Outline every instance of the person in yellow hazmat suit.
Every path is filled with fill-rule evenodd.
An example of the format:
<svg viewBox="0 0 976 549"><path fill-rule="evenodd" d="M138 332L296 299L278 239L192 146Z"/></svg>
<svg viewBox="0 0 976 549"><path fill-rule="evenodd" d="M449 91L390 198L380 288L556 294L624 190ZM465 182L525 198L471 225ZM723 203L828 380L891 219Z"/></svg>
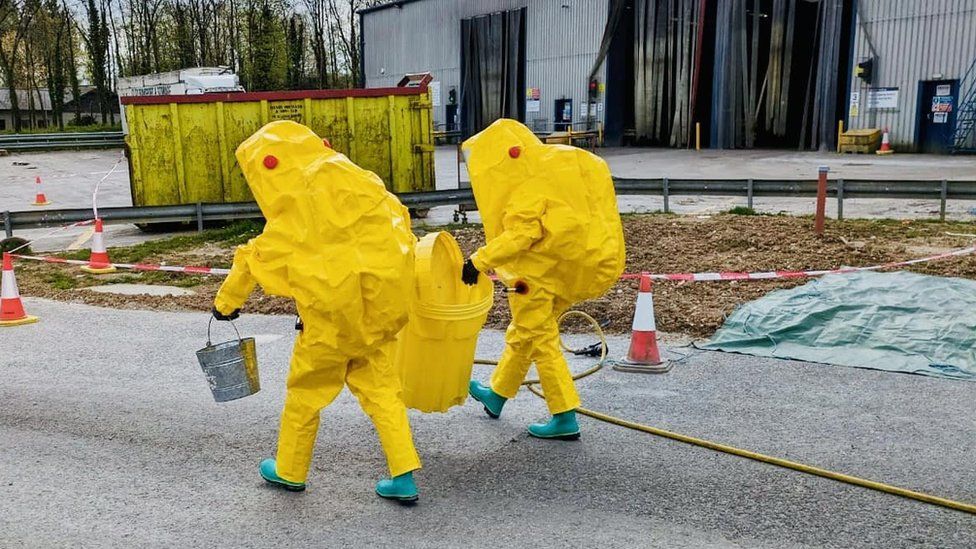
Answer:
<svg viewBox="0 0 976 549"><path fill-rule="evenodd" d="M359 167L343 155L332 150L311 129L291 121L277 121L266 125L237 147L237 161L267 222L261 234L236 250L232 269L216 296L213 314L219 320L233 319L258 283L267 294L293 298L302 322L293 352L281 422L276 459L265 459L259 466L263 479L292 491L304 490L320 420L320 411L334 400L347 385L374 424L392 476L376 484L376 494L389 499L414 502L419 497L412 473L421 466L412 438L406 409L400 398L400 381L392 361L394 338L407 321L408 298L412 293L415 237L411 231L408 212L376 175Z"/></svg>
<svg viewBox="0 0 976 549"><path fill-rule="evenodd" d="M529 425L529 434L538 438L573 439L580 437L575 411L581 404L568 366L560 348L557 318L573 304L602 295L617 281L624 268L625 246L610 170L603 159L575 147L543 144L524 124L503 118L463 143L471 184L486 235L486 243L469 258L462 271L462 280L469 285L477 282L479 274L494 271L502 282L516 291L508 295L513 318L506 332L506 348L487 386L471 380L469 391L491 418L498 418L507 399L514 398L531 365L535 364L552 419L548 422Z"/></svg>

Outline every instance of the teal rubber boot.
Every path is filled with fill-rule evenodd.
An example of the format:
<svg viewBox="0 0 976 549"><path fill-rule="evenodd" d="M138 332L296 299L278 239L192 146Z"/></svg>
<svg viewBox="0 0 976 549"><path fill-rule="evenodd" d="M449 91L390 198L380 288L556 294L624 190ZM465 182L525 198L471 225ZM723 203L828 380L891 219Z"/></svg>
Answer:
<svg viewBox="0 0 976 549"><path fill-rule="evenodd" d="M305 483L300 483L288 481L278 476L276 472L276 460L268 458L262 461L259 468L260 474L264 480L271 484L282 487L286 490L298 492L306 489Z"/></svg>
<svg viewBox="0 0 976 549"><path fill-rule="evenodd" d="M389 479L380 480L376 485L375 491L380 497L404 503L409 503L416 502L419 498L419 493L413 478L412 471Z"/></svg>
<svg viewBox="0 0 976 549"><path fill-rule="evenodd" d="M580 431L576 418L576 414L574 410L565 412L554 415L549 422L532 424L528 427L528 431L531 436L544 439L573 440L580 438Z"/></svg>
<svg viewBox="0 0 976 549"><path fill-rule="evenodd" d="M499 418L503 407L507 399L499 395L488 387L476 381L472 380L469 384L469 393L474 399L483 404L486 414L493 419Z"/></svg>

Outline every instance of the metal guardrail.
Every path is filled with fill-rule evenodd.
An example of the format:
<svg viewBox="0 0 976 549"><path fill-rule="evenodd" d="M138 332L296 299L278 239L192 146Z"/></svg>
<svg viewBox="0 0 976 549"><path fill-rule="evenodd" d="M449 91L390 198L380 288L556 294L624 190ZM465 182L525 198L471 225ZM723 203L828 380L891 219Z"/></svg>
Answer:
<svg viewBox="0 0 976 549"><path fill-rule="evenodd" d="M745 197L747 206L752 208L757 197L815 197L817 192L817 180L776 180L742 179L733 180L643 179L614 178L615 188L618 196L637 195L663 196L664 212L670 212L670 196L722 196ZM828 182L827 195L837 200L839 218L843 217L844 200L870 198L897 199L930 199L940 201L940 219L944 220L947 200L976 200L976 181L920 180L888 181L834 179ZM241 203L195 204L165 206L115 207L98 208L100 216L106 223L166 223L170 222L195 223L200 231L208 221L262 218L262 214L254 202ZM12 236L14 230L54 227L91 219L91 208L57 210L5 211L1 214L6 237ZM397 196L405 206L417 210L449 205L472 204L474 200L471 188L402 194Z"/></svg>
<svg viewBox="0 0 976 549"><path fill-rule="evenodd" d="M37 150L99 148L120 147L124 145L123 132L80 132L25 134L14 134L0 135L0 148L9 151L24 151Z"/></svg>

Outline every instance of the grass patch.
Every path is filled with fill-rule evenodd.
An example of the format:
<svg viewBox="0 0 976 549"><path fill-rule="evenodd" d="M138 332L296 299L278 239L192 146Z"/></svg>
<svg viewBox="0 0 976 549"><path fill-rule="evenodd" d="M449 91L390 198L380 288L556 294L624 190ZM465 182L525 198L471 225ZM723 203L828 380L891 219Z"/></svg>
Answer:
<svg viewBox="0 0 976 549"><path fill-rule="evenodd" d="M250 239L260 234L263 228L263 223L250 220L235 222L222 228L208 229L201 232L164 239L145 242L130 247L116 247L110 248L110 257L114 262L125 263L136 263L143 262L148 258L171 253L189 251L208 243L218 243L231 247L246 243ZM91 251L87 249L82 249L58 254L65 259L88 260Z"/></svg>
<svg viewBox="0 0 976 549"><path fill-rule="evenodd" d="M43 128L22 128L19 134L30 134L35 135L57 133L81 133L104 132L115 132L122 131L121 124L95 124L78 126L69 124L65 124L64 128L60 129L55 125ZM0 134L5 135L18 134L12 129L0 131Z"/></svg>
<svg viewBox="0 0 976 549"><path fill-rule="evenodd" d="M619 214L622 220L623 221L645 217L653 216L664 217L677 217L681 215L674 212L665 212L662 210L655 210L651 211L631 212L624 212Z"/></svg>
<svg viewBox="0 0 976 549"><path fill-rule="evenodd" d="M44 276L44 281L49 284L54 288L60 290L66 290L75 289L80 286L78 278L68 272L58 270L48 272Z"/></svg>
<svg viewBox="0 0 976 549"><path fill-rule="evenodd" d="M727 213L734 215L753 216L760 215L753 208L742 206L737 206L730 209Z"/></svg>

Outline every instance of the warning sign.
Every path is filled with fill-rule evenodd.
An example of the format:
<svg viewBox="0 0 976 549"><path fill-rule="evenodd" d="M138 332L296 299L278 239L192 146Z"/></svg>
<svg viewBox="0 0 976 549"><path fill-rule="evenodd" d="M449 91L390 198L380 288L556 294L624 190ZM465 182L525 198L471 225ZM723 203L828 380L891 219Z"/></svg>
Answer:
<svg viewBox="0 0 976 549"><path fill-rule="evenodd" d="M304 103L299 99L298 101L286 101L274 102L269 104L269 118L272 120L290 120L301 123L304 123Z"/></svg>
<svg viewBox="0 0 976 549"><path fill-rule="evenodd" d="M867 100L869 109L898 109L899 88L871 88L868 92Z"/></svg>
<svg viewBox="0 0 976 549"><path fill-rule="evenodd" d="M934 96L932 99L931 108L931 112L936 113L948 113L953 111L953 105L952 96Z"/></svg>

